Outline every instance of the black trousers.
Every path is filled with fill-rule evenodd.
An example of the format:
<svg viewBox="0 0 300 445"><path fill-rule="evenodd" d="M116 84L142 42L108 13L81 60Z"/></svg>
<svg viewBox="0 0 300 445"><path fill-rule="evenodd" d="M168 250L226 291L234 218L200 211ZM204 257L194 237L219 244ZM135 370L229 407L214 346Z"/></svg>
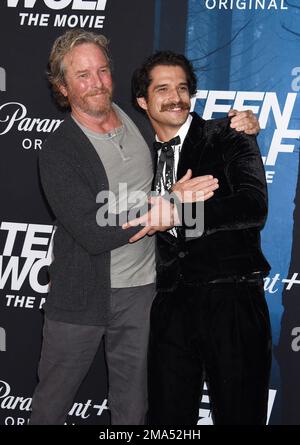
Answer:
<svg viewBox="0 0 300 445"><path fill-rule="evenodd" d="M271 353L272 347L269 314L264 294L262 278L246 282L209 284L197 287L180 286L173 292L158 292L152 307L149 352L149 425L196 425L204 380L207 380L214 424L225 425L261 425L267 422L268 386L271 363Z"/></svg>

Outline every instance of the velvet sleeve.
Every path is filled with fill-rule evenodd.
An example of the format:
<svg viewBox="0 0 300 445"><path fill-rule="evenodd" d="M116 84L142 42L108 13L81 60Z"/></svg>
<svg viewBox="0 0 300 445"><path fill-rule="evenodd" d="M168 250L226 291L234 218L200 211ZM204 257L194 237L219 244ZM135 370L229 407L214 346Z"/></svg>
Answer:
<svg viewBox="0 0 300 445"><path fill-rule="evenodd" d="M267 197L267 189L264 168L262 162L260 151L257 144L256 137L237 132L228 127L219 136L219 143L223 153L225 173L226 178L231 191L227 196L222 196L218 197L218 193L214 198L207 200L204 204L204 233L207 234L222 230L236 230L254 227L262 228L265 222L267 215L268 202Z"/></svg>

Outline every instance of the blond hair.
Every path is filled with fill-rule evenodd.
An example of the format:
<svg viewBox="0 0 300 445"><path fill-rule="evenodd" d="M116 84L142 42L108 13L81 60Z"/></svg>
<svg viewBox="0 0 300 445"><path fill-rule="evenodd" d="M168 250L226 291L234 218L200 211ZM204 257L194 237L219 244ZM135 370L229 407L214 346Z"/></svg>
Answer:
<svg viewBox="0 0 300 445"><path fill-rule="evenodd" d="M55 40L49 58L49 65L48 78L52 88L54 96L58 104L63 108L69 108L69 100L60 92L59 87L66 84L65 77L65 68L63 62L64 57L76 46L85 43L92 43L99 47L105 56L109 64L111 63L108 50L108 39L103 35L90 32L80 29L75 29L66 32Z"/></svg>

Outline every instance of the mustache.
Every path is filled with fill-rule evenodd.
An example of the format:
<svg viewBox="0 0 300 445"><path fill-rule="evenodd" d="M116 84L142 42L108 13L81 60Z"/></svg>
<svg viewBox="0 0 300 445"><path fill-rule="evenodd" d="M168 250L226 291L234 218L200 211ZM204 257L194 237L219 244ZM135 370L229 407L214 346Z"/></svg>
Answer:
<svg viewBox="0 0 300 445"><path fill-rule="evenodd" d="M164 104L161 107L161 112L166 111L170 111L174 109L175 108L180 108L183 110L189 110L190 108L190 104L183 101L178 101L180 102L172 102Z"/></svg>
<svg viewBox="0 0 300 445"><path fill-rule="evenodd" d="M106 88L102 88L100 89L94 89L90 92L85 95L85 97L92 97L97 95L98 94L110 94L108 90Z"/></svg>

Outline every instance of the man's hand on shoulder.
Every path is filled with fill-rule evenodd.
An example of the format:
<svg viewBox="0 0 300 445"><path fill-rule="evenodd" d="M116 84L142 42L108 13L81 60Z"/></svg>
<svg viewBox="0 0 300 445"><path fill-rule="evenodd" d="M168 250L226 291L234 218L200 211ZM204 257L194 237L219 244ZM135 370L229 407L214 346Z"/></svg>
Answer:
<svg viewBox="0 0 300 445"><path fill-rule="evenodd" d="M256 135L259 133L260 129L259 123L257 118L251 110L242 111L238 111L233 109L231 109L228 114L229 117L231 117L231 122L230 126L234 129L239 132L243 132L250 135Z"/></svg>

